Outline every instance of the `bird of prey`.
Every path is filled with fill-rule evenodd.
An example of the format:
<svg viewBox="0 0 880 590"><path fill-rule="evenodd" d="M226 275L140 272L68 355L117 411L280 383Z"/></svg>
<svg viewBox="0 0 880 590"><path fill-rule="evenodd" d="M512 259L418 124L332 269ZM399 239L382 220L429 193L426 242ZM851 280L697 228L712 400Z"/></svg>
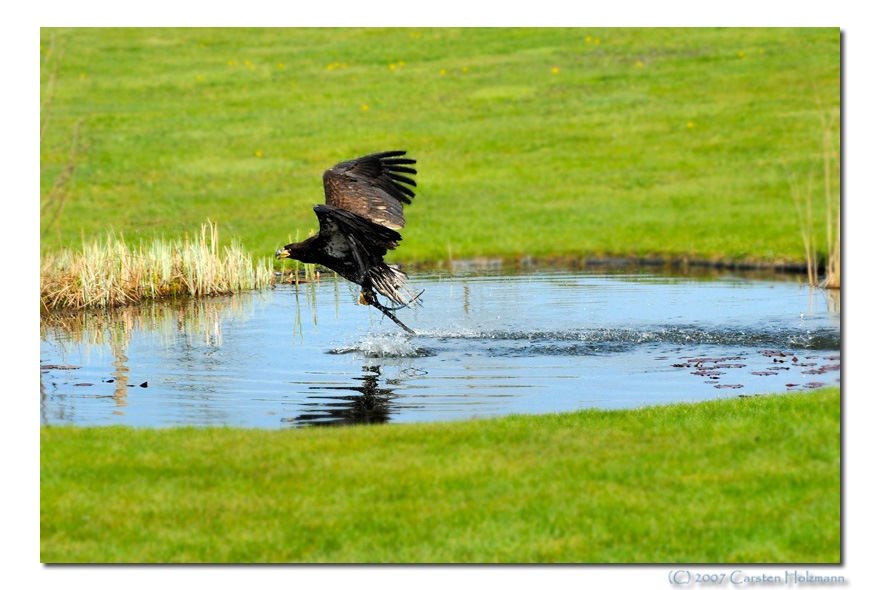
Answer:
<svg viewBox="0 0 880 590"><path fill-rule="evenodd" d="M414 333L397 318L393 312L416 303L420 294L414 294L406 285L406 274L397 267L384 263L385 252L395 249L402 238L398 232L404 225L403 205L412 203L416 181L408 175L416 175L416 160L404 157L406 150L380 152L342 162L327 170L323 176L325 204L313 207L321 227L318 233L301 242L289 244L275 252L277 258L290 258L328 268L361 287L360 302L375 307L409 333ZM396 307L388 307L378 302L377 293L394 303Z"/></svg>

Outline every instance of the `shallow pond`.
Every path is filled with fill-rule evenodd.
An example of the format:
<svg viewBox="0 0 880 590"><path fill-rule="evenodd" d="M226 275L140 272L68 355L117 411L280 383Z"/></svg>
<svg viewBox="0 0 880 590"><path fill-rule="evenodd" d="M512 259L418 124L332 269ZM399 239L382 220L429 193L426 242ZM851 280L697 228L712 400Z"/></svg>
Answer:
<svg viewBox="0 0 880 590"><path fill-rule="evenodd" d="M454 420L519 413L546 413L591 408L620 408L804 390L840 382L840 319L838 294L809 288L797 281L754 279L731 274L710 278L657 276L641 270L625 272L575 272L542 269L530 272L472 271L410 273L412 286L423 291L423 306L397 315L418 334L410 337L375 310L357 304L357 288L330 275L315 283L277 286L272 290L175 305L151 305L114 311L54 317L41 325L41 424L169 426L184 425L222 425L269 428L358 423Z"/></svg>

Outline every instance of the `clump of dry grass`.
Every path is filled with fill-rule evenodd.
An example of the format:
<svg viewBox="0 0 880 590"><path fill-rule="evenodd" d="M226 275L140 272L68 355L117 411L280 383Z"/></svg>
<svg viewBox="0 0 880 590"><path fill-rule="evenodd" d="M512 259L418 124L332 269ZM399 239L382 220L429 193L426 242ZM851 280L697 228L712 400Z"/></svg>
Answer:
<svg viewBox="0 0 880 590"><path fill-rule="evenodd" d="M170 242L158 240L132 248L113 233L108 234L106 240L84 243L81 251L63 250L41 261L41 311L69 308L111 307L178 295L198 297L233 293L239 291L266 287L274 281L272 261L268 258L255 264L236 240L221 249L219 245L217 225L209 221L202 225L200 234Z"/></svg>

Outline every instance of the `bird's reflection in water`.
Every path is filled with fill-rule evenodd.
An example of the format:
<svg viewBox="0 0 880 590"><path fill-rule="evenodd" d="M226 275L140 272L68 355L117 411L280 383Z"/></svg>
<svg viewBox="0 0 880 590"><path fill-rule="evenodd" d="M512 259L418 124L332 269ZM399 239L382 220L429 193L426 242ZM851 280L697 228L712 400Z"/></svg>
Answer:
<svg viewBox="0 0 880 590"><path fill-rule="evenodd" d="M314 410L284 420L299 425L336 426L382 423L389 421L391 412L391 402L396 396L391 388L378 387L381 374L381 366L363 366L364 375L352 379L362 382L360 385L344 386L314 386L309 389L349 391L353 393L340 395L310 396L311 400L325 400L303 404L314 408Z"/></svg>

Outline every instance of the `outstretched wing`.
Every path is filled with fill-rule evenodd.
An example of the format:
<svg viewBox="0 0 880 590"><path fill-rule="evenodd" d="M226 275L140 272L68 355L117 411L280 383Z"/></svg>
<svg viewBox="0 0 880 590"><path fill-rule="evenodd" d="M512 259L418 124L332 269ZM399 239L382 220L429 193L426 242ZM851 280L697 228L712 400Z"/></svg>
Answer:
<svg viewBox="0 0 880 590"><path fill-rule="evenodd" d="M412 167L417 161L413 159L400 157L405 155L406 151L399 150L376 153L340 163L325 172L323 176L326 205L356 214L376 224L392 230L400 230L405 224L402 205L410 203L415 194L411 188L416 186L416 181L407 175L416 175L416 170Z"/></svg>

